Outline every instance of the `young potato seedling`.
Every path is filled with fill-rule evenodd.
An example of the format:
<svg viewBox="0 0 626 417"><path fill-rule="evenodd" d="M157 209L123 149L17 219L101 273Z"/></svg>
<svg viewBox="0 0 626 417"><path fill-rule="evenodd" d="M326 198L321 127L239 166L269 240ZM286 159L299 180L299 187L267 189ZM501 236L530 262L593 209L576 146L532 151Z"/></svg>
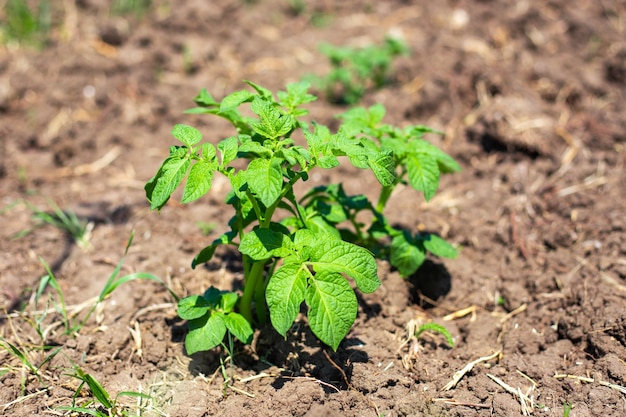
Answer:
<svg viewBox="0 0 626 417"><path fill-rule="evenodd" d="M330 72L322 77L312 77L312 82L324 92L328 101L339 104L347 104L352 105L358 103L368 90L379 89L389 82L389 75L393 59L400 55L405 55L409 54L409 48L402 40L389 37L380 45L370 45L362 48L342 47L324 43L319 46L320 51L327 57L331 66Z"/></svg>
<svg viewBox="0 0 626 417"><path fill-rule="evenodd" d="M215 146L209 142L202 143L202 133L189 125L176 125L171 134L182 144L170 147L170 154L144 189L152 209L161 210L186 176L181 202L189 204L209 192L214 174L226 176L232 188L225 199L235 212L228 224L230 228L199 253L192 262L193 268L210 260L220 245L232 245L242 254L245 287L242 294L210 288L203 294L188 297L179 301L179 316L189 321L189 332L185 342L188 354L213 348L221 344L227 331L243 342L250 342L255 327L269 322L284 337L298 316L302 302L307 304L309 327L319 339L336 350L355 320L358 306L354 291L346 278L353 279L360 292L371 293L380 286L375 255L388 255L403 275L418 268L427 249L437 255L455 256L456 250L441 238L429 234L417 235L391 228L382 212L395 186L407 181L430 199L437 188L440 173L458 170L456 163L447 154L420 138L428 129L418 126L401 130L381 123L384 106L353 110L343 115L343 123L335 134L323 125L302 121L309 112L300 106L317 99L307 92L310 84L303 82L289 85L274 98L273 92L251 82L247 82L255 91L240 90L217 101L204 89L195 99L197 106L187 113L217 115L230 121L236 130L236 135L223 139ZM332 169L339 165L342 156L355 167L371 171L382 187L376 206L364 196L347 196L340 185L316 187L299 199L295 195L294 184L308 180L311 169ZM373 219L369 227L356 221L356 212L370 210ZM255 116L247 117L239 109L245 104ZM305 138L297 142L291 135L299 129ZM352 228L337 228L344 221Z"/></svg>

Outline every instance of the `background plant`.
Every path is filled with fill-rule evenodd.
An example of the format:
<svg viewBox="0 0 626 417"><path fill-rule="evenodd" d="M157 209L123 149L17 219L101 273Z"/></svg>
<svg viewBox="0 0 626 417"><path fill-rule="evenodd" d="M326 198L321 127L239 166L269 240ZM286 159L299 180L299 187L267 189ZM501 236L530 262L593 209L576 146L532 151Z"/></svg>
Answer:
<svg viewBox="0 0 626 417"><path fill-rule="evenodd" d="M26 0L7 0L4 5L4 11L0 11L1 20L0 27L0 33L2 42L14 42L21 43L33 46L42 46L46 40L51 26L51 2L46 0L42 0L37 3L37 7L31 8Z"/></svg>
<svg viewBox="0 0 626 417"><path fill-rule="evenodd" d="M244 286L241 298L235 293L211 288L202 295L187 297L179 302L179 316L190 321L186 344L188 354L220 345L227 331L245 343L251 339L253 325L261 325L269 321L283 337L296 318L304 301L308 307L309 325L318 338L336 350L354 322L357 310L357 298L345 277L352 278L361 292L373 292L380 285L374 253L367 248L377 249L378 235L390 236L391 229L381 213L394 187L407 175L430 199L438 183L439 174L457 168L449 156L415 136L426 128L400 130L378 123L384 114L380 107L344 115L344 123L334 135L326 126L301 120L309 113L300 106L317 98L307 92L309 85L304 82L289 85L274 98L272 91L247 81L254 91L240 90L217 102L205 89L195 99L198 106L188 113L212 114L225 118L236 128L237 134L222 140L215 146L210 142L201 143L203 134L189 125L176 125L171 133L182 145L174 146L154 177L146 185L145 190L152 209L161 210L186 176L181 202L190 203L209 192L214 173L219 173L229 180L232 190L225 199L235 212L228 225L229 229L193 258L192 267L210 260L219 245L234 245L243 256ZM340 158L345 158L357 168L371 171L383 188L376 207L363 196L346 197L340 185L316 188L299 199L294 192L294 184L308 179L309 171L315 168L330 169L339 166ZM366 209L373 213L372 225L367 229L351 214ZM394 149L387 149L392 140L409 141L416 150L412 152L396 144ZM438 253L451 246L429 236L419 241L432 241ZM352 233L337 231L336 225L345 221L353 226ZM248 104L253 117L244 116L239 108ZM301 144L291 137L295 131L302 134Z"/></svg>
<svg viewBox="0 0 626 417"><path fill-rule="evenodd" d="M31 233L36 229L48 225L55 227L62 231L78 245L82 249L87 249L91 246L89 242L94 225L94 223L83 218L79 218L72 210L61 210L52 200L48 199L47 201L51 211L45 211L40 209L26 201L22 202L33 212L33 218L37 223L34 228L22 231L14 235L13 238L21 238Z"/></svg>
<svg viewBox="0 0 626 417"><path fill-rule="evenodd" d="M312 82L325 93L327 99L332 103L345 104L354 104L360 101L364 94L371 89L378 89L388 83L392 62L396 56L409 54L409 48L402 40L389 37L380 45L372 45L361 48L341 47L325 43L319 46L320 50L329 60L331 67L330 73L322 77L311 77Z"/></svg>

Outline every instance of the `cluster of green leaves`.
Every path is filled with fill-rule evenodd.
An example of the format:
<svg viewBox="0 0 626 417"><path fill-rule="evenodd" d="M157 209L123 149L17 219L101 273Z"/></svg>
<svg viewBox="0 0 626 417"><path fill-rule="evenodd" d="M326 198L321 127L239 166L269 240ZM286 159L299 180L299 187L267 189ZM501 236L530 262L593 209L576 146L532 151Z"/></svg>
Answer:
<svg viewBox="0 0 626 417"><path fill-rule="evenodd" d="M381 213L396 185L407 181L430 198L438 186L440 173L458 170L456 163L447 155L421 138L427 128L415 127L401 130L381 123L384 112L383 106L353 110L343 115L343 123L335 134L325 126L301 120L309 112L300 106L317 98L308 93L309 83L290 84L274 98L273 92L251 82L247 82L255 91L240 90L217 101L204 89L195 99L197 106L187 113L217 115L231 122L238 134L221 140L216 146L209 142L201 143L203 134L189 125L176 125L171 133L182 145L174 146L154 177L146 185L145 190L152 209L160 210L186 177L181 201L188 204L209 192L214 173L226 176L232 188L225 200L235 211L228 224L230 228L199 253L192 262L193 267L210 260L220 245L233 245L242 255L244 270L244 290L238 301L235 293L209 289L203 296L192 296L179 301L179 315L190 320L190 331L185 343L188 353L211 349L221 343L226 331L245 342L250 340L253 325L264 324L268 320L283 337L296 319L303 302L307 304L310 329L318 338L336 350L357 317L357 299L346 277L353 279L359 289L366 293L375 291L379 285L375 255L385 253L384 238L395 241L387 251L405 273L409 270L407 257L430 250L437 255L453 255L454 248L434 235L413 235L393 229ZM378 205L371 204L365 196L347 196L339 184L315 188L298 200L293 187L298 181L306 181L312 168L331 169L340 165L340 158L345 158L355 167L371 171L382 187ZM356 214L363 210L371 210L373 219L369 228L356 221ZM239 109L248 104L253 117L246 116ZM291 135L300 130L303 137L298 143ZM337 225L345 222L353 227L342 228ZM279 208L283 212L278 222L276 213ZM423 257L416 257L414 264L421 263Z"/></svg>
<svg viewBox="0 0 626 417"><path fill-rule="evenodd" d="M328 58L331 65L331 70L325 77L312 77L313 83L325 92L327 99L331 102L341 104L357 104L368 90L378 89L387 84L393 60L396 56L409 54L409 48L401 39L387 38L382 45L372 45L361 48L345 47L340 47L325 43L320 45L320 51Z"/></svg>
<svg viewBox="0 0 626 417"><path fill-rule="evenodd" d="M12 42L22 43L33 46L41 46L46 40L51 24L51 2L47 0L40 0L35 8L31 8L26 0L8 0L4 7L2 23L0 23L0 33L3 43L14 41Z"/></svg>
<svg viewBox="0 0 626 417"><path fill-rule="evenodd" d="M111 11L113 14L122 15L132 14L139 18L140 18L146 15L152 6L152 0L114 0L111 5Z"/></svg>
<svg viewBox="0 0 626 417"><path fill-rule="evenodd" d="M388 259L404 278L411 275L423 264L428 251L440 257L454 258L458 255L456 249L434 233L412 233L405 229L393 227L384 216L384 210L394 189L401 183L423 193L428 202L438 189L441 174L456 172L461 169L455 160L440 149L422 138L425 133L439 133L425 126L417 125L402 129L382 122L386 112L384 106L377 104L367 109L360 107L352 109L339 116L344 122L341 127L342 132L353 141L353 149L345 148L353 165L364 169L367 162L360 154L362 148L381 156L377 177L382 185L376 205L362 195L348 196L339 183L315 188L302 201L308 211L318 213L326 231L340 235L343 239L367 248L379 258ZM357 216L364 211L372 213L372 221L366 225L357 221ZM347 222L349 228L340 227Z"/></svg>

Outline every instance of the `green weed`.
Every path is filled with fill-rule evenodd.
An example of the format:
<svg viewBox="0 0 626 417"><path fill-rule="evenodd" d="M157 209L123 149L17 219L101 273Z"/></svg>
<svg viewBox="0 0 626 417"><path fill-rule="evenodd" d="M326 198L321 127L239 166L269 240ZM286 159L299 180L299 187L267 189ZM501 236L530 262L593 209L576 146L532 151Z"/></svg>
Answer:
<svg viewBox="0 0 626 417"><path fill-rule="evenodd" d="M569 417L569 415L574 405L568 402L565 402L563 405L563 417Z"/></svg>
<svg viewBox="0 0 626 417"><path fill-rule="evenodd" d="M72 406L64 406L58 407L59 410L77 412L99 417L103 417L140 415L142 413L132 414L131 407L120 404L119 399L123 397L128 397L151 400L151 396L140 392L130 391L126 391L118 392L113 398L95 377L85 372L79 367L75 365L74 373L67 375L82 381L74 393ZM94 398L81 404L77 404L77 399L81 394L82 389L86 384ZM140 403L140 409L142 408Z"/></svg>
<svg viewBox="0 0 626 417"><path fill-rule="evenodd" d="M74 212L67 210L61 210L52 200L48 199L47 201L51 211L44 211L26 201L22 202L33 212L33 219L38 223L31 229L25 230L16 234L11 238L21 238L31 233L35 230L46 225L49 225L62 231L69 237L82 249L88 249L90 245L89 241L91 237L91 233L94 227L94 223L78 217Z"/></svg>
<svg viewBox="0 0 626 417"><path fill-rule="evenodd" d="M122 257L109 277L99 295L92 300L87 301L70 312L67 308L62 291L53 273L45 261L41 259L42 264L46 270L47 274L41 279L37 294L42 293L47 287L51 287L57 295L58 302L55 303L56 310L61 316L64 333L69 335L77 333L84 327L93 313L97 310L99 305L121 285L136 280L145 280L154 281L166 285L163 281L155 275L148 273L140 272L119 276L129 249L132 244L134 237L134 230L127 243L124 253ZM82 318L78 317L79 313L84 309L88 309L86 313ZM172 297L178 301L178 297L166 286Z"/></svg>
<svg viewBox="0 0 626 417"><path fill-rule="evenodd" d="M454 340L452 336L448 330L444 326L434 323L425 323L418 327L415 333L415 339L419 339L420 335L427 331L439 333L445 337L446 341L450 347L454 347Z"/></svg>
<svg viewBox="0 0 626 417"><path fill-rule="evenodd" d="M152 0L113 0L111 7L111 12L116 15L127 15L131 14L139 18L143 17L148 13L152 6Z"/></svg>
<svg viewBox="0 0 626 417"><path fill-rule="evenodd" d="M36 9L30 7L26 0L7 0L3 10L0 14L3 18L0 22L0 38L3 43L7 43L12 42L29 46L40 47L46 42L51 25L51 2L46 0L39 1Z"/></svg>

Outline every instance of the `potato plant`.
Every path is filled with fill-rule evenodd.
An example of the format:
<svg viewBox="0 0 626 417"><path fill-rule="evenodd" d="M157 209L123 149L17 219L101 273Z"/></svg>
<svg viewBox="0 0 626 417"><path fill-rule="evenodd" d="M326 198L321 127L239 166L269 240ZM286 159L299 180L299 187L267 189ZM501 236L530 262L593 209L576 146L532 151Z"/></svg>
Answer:
<svg viewBox="0 0 626 417"><path fill-rule="evenodd" d="M322 77L312 77L313 83L324 91L328 100L333 103L353 105L359 102L367 91L373 89L379 89L389 82L392 61L399 55L408 55L410 51L408 47L402 40L389 37L380 45L371 45L361 48L336 46L326 43L320 44L319 49L328 59L331 66L330 72Z"/></svg>
<svg viewBox="0 0 626 417"><path fill-rule="evenodd" d="M302 105L317 99L308 92L309 84L305 82L291 84L275 98L272 91L247 81L254 91L239 90L217 101L204 89L195 99L197 106L187 113L217 115L231 122L237 133L216 143L204 142L201 132L188 125L176 125L171 133L181 144L174 146L154 177L144 187L152 209L161 210L186 177L181 201L189 204L210 191L213 175L224 175L232 187L225 200L234 210L226 231L196 255L192 262L193 268L210 260L220 245L231 245L239 251L243 260L244 286L241 293L210 288L203 295L195 295L179 300L179 316L189 321L186 349L189 354L219 346L228 332L244 343L250 342L254 327L269 322L284 337L306 302L309 327L319 339L336 350L355 320L358 306L354 291L347 279L352 279L360 291L370 294L380 286L375 256L388 257L404 276L412 273L424 259L427 250L437 255L452 257L456 255L454 247L435 235L410 233L390 226L382 213L395 186L407 182L430 199L437 189L440 174L458 170L458 165L445 153L422 139L423 133L431 130L420 126L401 129L381 123L384 113L384 106L352 110L342 115L342 124L335 134L321 124L305 122L302 118L309 113ZM311 169L335 169L343 158L359 169L371 171L382 187L376 205L362 195L348 197L339 183L316 188L299 197L294 193L294 184L308 180ZM367 225L356 221L357 212L371 211L372 221ZM302 131L301 141L291 138L296 131ZM251 112L239 111L248 105Z"/></svg>

